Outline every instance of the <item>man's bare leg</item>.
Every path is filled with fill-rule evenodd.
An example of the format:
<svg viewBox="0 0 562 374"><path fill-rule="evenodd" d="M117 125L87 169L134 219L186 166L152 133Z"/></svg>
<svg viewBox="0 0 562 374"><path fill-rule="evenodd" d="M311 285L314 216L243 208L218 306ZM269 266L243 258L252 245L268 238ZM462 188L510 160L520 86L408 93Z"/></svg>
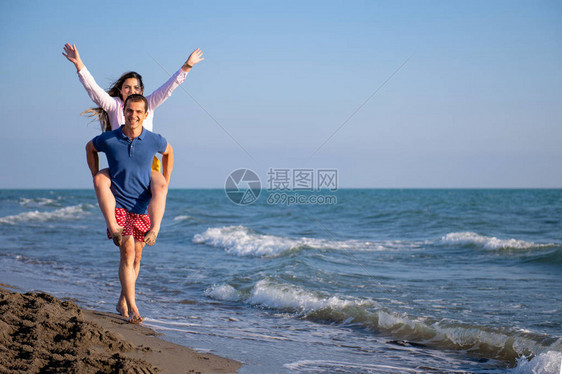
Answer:
<svg viewBox="0 0 562 374"><path fill-rule="evenodd" d="M150 246L154 245L159 232L165 209L168 186L164 176L160 173L152 170L151 175L150 189L151 187L152 198L148 208L148 212L151 220L151 227L144 237L144 242Z"/></svg>
<svg viewBox="0 0 562 374"><path fill-rule="evenodd" d="M106 222L107 227L113 238L115 245L119 246L121 243L122 237L121 233L123 229L122 227L118 225L115 216L115 198L110 188L111 186L111 182L109 174L109 169L103 169L96 174L94 178L94 186L99 206Z"/></svg>
<svg viewBox="0 0 562 374"><path fill-rule="evenodd" d="M135 257L133 265L135 273L135 285L140 271L140 263L142 255L142 251L144 247L144 243L139 242L135 240ZM123 291L122 289L119 300L117 304L116 309L124 318L129 318L127 302Z"/></svg>
<svg viewBox="0 0 562 374"><path fill-rule="evenodd" d="M128 313L128 309L124 294L122 289L120 296L120 297L116 306L116 309L119 314L124 317L127 318L129 317Z"/></svg>
<svg viewBox="0 0 562 374"><path fill-rule="evenodd" d="M144 243L136 241L132 236L125 236L120 247L120 257L119 274L122 290L122 295L125 300L129 317L129 322L136 323L142 322L142 319L137 308L135 296L135 289L136 281L140 267L140 260ZM121 301L121 298L118 305L118 308Z"/></svg>

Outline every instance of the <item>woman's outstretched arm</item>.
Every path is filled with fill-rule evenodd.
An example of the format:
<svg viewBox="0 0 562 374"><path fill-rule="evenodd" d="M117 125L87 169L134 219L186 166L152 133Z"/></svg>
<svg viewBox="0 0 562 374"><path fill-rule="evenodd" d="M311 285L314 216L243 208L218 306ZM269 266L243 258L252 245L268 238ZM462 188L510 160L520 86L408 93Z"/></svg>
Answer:
<svg viewBox="0 0 562 374"><path fill-rule="evenodd" d="M68 60L74 64L78 73L85 66L82 61L79 54L78 50L74 44L72 45L71 46L68 42L64 47L64 52L62 53Z"/></svg>
<svg viewBox="0 0 562 374"><path fill-rule="evenodd" d="M184 82L188 73L194 65L204 60L203 53L200 49L197 49L192 52L186 61L179 70L175 73L160 87L150 95L146 96L149 106L149 110L154 110L166 100L179 85Z"/></svg>
<svg viewBox="0 0 562 374"><path fill-rule="evenodd" d="M202 57L203 53L199 48L198 48L190 54L190 55L186 61L183 65L181 69L185 72L189 72L190 69L196 64L205 59Z"/></svg>
<svg viewBox="0 0 562 374"><path fill-rule="evenodd" d="M66 43L63 54L67 59L75 65L80 81L86 90L92 101L107 112L119 110L120 108L116 101L116 99L112 97L98 85L93 77L85 66L80 57L78 50L74 44L72 45Z"/></svg>

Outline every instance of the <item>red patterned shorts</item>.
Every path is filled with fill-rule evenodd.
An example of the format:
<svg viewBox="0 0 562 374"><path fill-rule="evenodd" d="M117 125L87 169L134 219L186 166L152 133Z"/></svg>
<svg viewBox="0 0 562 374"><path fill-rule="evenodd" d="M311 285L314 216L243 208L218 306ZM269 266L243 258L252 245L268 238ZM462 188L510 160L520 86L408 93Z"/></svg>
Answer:
<svg viewBox="0 0 562 374"><path fill-rule="evenodd" d="M131 213L122 208L115 208L115 214L118 225L123 227L122 236L132 236L138 241L143 242L145 233L150 230L151 224L149 215L145 214L141 214ZM111 239L111 235L107 230L107 235L109 239Z"/></svg>

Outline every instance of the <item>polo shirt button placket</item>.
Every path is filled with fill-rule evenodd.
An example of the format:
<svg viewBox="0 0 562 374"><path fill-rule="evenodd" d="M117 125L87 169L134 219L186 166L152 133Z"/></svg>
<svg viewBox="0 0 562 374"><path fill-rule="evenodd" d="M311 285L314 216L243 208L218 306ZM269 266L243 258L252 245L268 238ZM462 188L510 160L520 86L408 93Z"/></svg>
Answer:
<svg viewBox="0 0 562 374"><path fill-rule="evenodd" d="M130 158L134 157L134 140L130 142L130 150L129 152Z"/></svg>

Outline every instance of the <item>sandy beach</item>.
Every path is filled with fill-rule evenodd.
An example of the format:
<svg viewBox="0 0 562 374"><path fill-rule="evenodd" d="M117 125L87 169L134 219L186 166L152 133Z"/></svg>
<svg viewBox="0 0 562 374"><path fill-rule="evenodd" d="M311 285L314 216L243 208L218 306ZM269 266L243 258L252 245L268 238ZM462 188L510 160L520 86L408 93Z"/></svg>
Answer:
<svg viewBox="0 0 562 374"><path fill-rule="evenodd" d="M211 354L198 352L160 339L155 331L141 325L131 325L119 315L80 308L73 302L60 300L46 293L18 293L10 286L0 283L0 373L48 373L52 372L97 373L236 373L241 363Z"/></svg>

